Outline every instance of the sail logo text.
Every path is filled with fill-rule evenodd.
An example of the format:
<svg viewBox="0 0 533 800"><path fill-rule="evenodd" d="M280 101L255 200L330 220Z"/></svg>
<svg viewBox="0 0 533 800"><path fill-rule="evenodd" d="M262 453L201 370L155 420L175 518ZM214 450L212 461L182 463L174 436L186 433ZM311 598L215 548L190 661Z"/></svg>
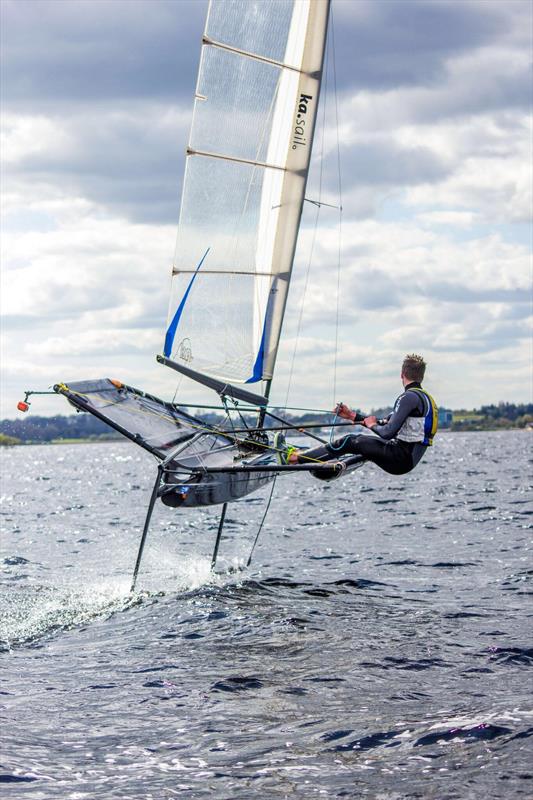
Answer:
<svg viewBox="0 0 533 800"><path fill-rule="evenodd" d="M295 123L293 134L292 145L293 150L300 146L304 146L308 143L305 135L306 117L309 101L313 99L312 96L305 94L300 94L300 98L299 98Z"/></svg>

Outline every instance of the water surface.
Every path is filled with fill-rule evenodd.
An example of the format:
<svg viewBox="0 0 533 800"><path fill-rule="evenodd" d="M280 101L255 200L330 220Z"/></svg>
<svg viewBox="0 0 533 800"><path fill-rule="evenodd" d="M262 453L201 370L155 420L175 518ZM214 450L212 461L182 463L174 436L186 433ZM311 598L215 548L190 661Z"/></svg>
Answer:
<svg viewBox="0 0 533 800"><path fill-rule="evenodd" d="M0 626L2 644L1 794L13 798L334 798L501 798L533 796L533 671L530 450L531 434L517 432L444 434L414 473L397 479L369 465L328 485L303 475L280 478L251 569L242 571L264 506L264 492L230 506L218 575L209 570L218 510L173 510L157 505L137 592L129 596L130 577L154 474L154 460L130 443L19 447L3 451Z"/></svg>

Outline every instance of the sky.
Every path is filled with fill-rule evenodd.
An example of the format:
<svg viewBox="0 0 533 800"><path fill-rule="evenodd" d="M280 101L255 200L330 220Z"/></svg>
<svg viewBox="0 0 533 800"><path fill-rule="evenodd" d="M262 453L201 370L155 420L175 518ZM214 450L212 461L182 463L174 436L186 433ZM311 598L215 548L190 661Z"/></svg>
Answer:
<svg viewBox="0 0 533 800"><path fill-rule="evenodd" d="M442 406L456 408L532 400L531 293L532 197L531 104L532 4L525 0L333 0L334 49L330 34L324 119L315 136L324 157L313 162L306 196L316 199L321 168L324 200L338 206L337 137L339 142L343 213L340 239L337 210L322 207L315 236L316 207L306 202L272 395L273 403L328 409L337 399L364 410L390 405L400 390L399 369L405 353L422 352L428 363L425 385ZM46 390L55 383L102 377L117 378L160 397L188 402L213 402L216 397L154 361L163 345L182 179L206 7L204 0L1 0L2 302L2 384L0 418L15 417L25 389ZM63 398L34 397L32 412L43 415L71 413ZM334 115L333 61L337 86L338 130Z"/></svg>

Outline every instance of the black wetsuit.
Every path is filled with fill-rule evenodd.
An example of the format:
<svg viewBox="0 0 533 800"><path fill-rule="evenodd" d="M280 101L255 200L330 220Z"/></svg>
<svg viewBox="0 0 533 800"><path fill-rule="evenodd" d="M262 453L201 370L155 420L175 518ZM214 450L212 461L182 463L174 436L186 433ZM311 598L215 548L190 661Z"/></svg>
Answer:
<svg viewBox="0 0 533 800"><path fill-rule="evenodd" d="M376 424L370 429L381 438L373 436L348 434L329 444L308 450L300 454L298 459L300 463L309 463L309 459L328 460L350 453L359 454L366 460L371 461L388 473L398 475L404 474L412 470L426 453L427 445L417 442L407 442L394 438L408 416L421 417L425 414L424 400L418 392L406 390L421 387L420 383L412 382L405 387L405 391L396 400L394 410L382 424ZM358 414L355 421L361 421L365 418Z"/></svg>

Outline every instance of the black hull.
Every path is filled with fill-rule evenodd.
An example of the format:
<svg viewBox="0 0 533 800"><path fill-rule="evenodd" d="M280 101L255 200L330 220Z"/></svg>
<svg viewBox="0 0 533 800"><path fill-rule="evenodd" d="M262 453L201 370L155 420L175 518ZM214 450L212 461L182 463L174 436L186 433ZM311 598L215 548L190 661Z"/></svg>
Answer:
<svg viewBox="0 0 533 800"><path fill-rule="evenodd" d="M235 501L269 484L275 476L271 473L256 473L252 474L232 473L202 476L197 483L181 483L171 489L167 483L161 495L162 503L170 507L179 508L188 508L221 504Z"/></svg>

